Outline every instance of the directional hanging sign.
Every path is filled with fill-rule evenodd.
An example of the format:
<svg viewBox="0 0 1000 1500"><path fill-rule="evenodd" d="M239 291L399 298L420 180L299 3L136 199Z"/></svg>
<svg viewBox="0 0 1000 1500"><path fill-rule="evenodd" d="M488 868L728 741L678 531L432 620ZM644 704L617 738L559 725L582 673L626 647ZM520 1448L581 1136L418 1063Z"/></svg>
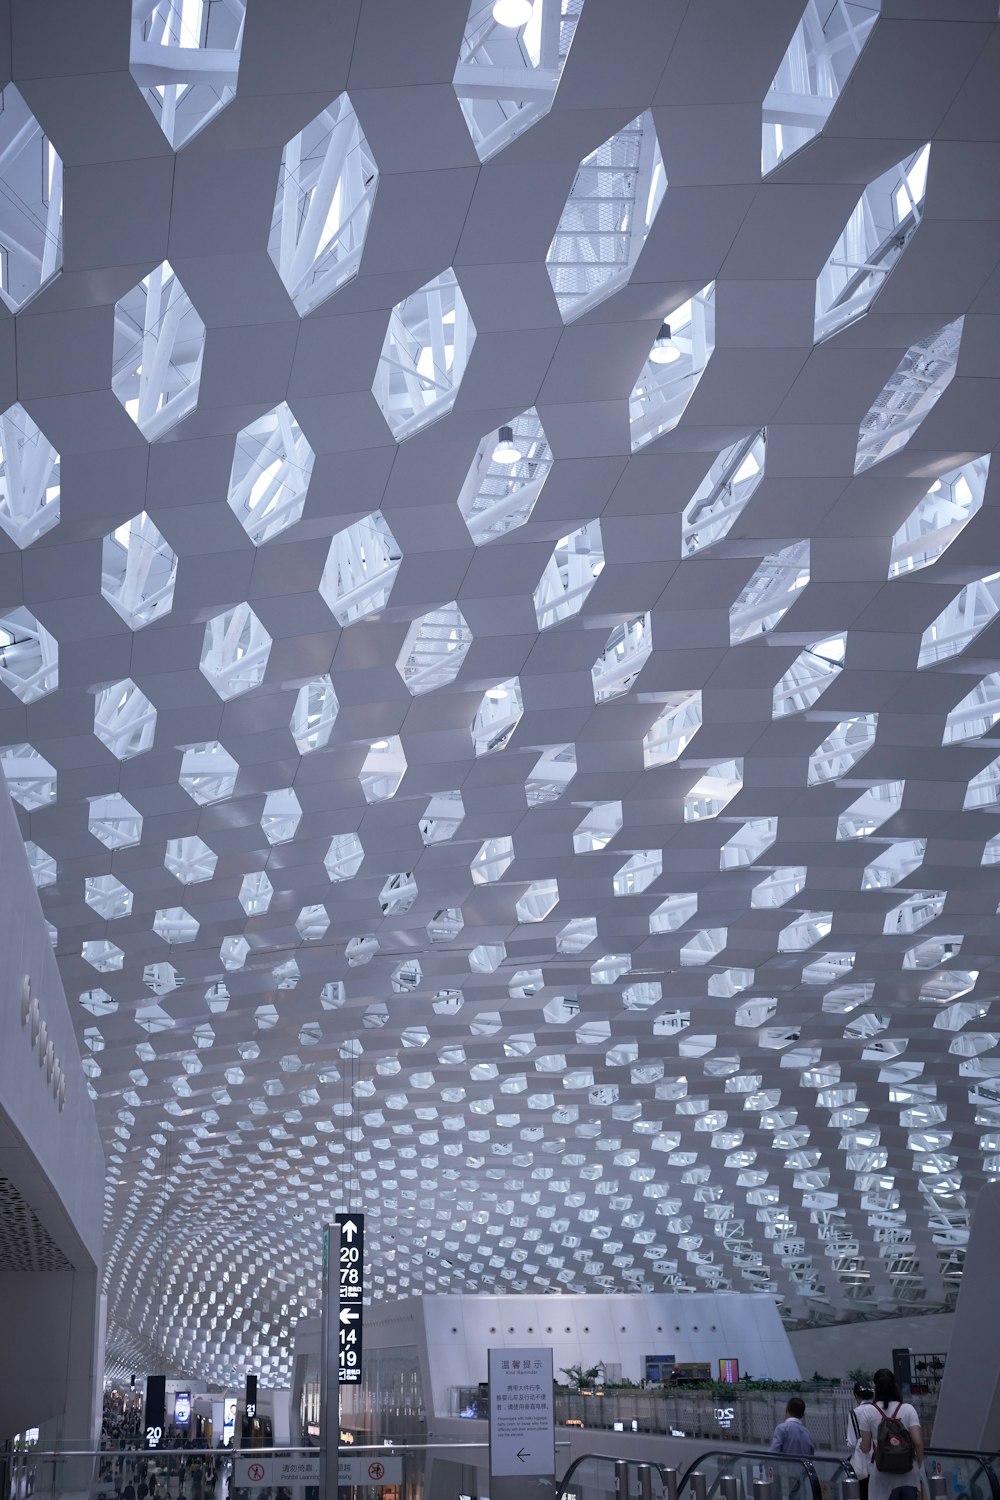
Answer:
<svg viewBox="0 0 1000 1500"><path fill-rule="evenodd" d="M336 1216L339 1238L337 1277L338 1377L341 1384L361 1382L364 1278L364 1218L362 1214L345 1213Z"/></svg>
<svg viewBox="0 0 1000 1500"><path fill-rule="evenodd" d="M545 1348L519 1349L492 1349L488 1350L490 1477L552 1477L555 1471L552 1360L552 1350Z"/></svg>

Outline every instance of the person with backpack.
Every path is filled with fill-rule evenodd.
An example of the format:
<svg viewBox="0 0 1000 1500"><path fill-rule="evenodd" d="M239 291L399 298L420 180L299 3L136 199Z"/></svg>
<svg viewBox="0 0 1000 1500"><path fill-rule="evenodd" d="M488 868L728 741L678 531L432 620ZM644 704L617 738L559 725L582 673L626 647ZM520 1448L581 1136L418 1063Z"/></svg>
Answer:
<svg viewBox="0 0 1000 1500"><path fill-rule="evenodd" d="M849 1463L859 1482L860 1500L868 1500L871 1465L871 1455L861 1451L861 1429L857 1411L873 1399L874 1391L867 1382L859 1382L854 1385L855 1408L849 1414L846 1442L849 1452Z"/></svg>
<svg viewBox="0 0 1000 1500"><path fill-rule="evenodd" d="M893 1372L884 1368L874 1372L874 1398L870 1403L856 1408L862 1454L871 1458L868 1500L920 1500L924 1443L918 1413L910 1403L903 1402Z"/></svg>

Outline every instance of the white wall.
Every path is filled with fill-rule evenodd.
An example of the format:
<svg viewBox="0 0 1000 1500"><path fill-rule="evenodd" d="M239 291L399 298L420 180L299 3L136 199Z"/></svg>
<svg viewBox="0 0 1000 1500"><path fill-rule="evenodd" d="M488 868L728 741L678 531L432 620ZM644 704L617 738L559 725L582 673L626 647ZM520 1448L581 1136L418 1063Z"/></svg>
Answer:
<svg viewBox="0 0 1000 1500"><path fill-rule="evenodd" d="M803 1377L808 1379L815 1371L826 1377L844 1377L849 1370L864 1367L869 1373L879 1367L892 1368L892 1348L909 1348L915 1353L948 1351L954 1326L954 1313L941 1313L916 1317L890 1318L790 1332L788 1337Z"/></svg>
<svg viewBox="0 0 1000 1500"><path fill-rule="evenodd" d="M702 1293L698 1294L507 1296L428 1296L395 1303L376 1303L366 1310L365 1341L369 1349L417 1343L422 1355L425 1397L429 1410L442 1414L450 1409L450 1387L475 1385L486 1378L487 1349L491 1347L552 1347L555 1373L580 1363L585 1369L599 1363L620 1365L623 1377L638 1382L643 1376L645 1355L673 1355L678 1362L709 1362L716 1371L720 1357L736 1357L742 1370L758 1378L792 1379L800 1373L772 1297L751 1293Z"/></svg>

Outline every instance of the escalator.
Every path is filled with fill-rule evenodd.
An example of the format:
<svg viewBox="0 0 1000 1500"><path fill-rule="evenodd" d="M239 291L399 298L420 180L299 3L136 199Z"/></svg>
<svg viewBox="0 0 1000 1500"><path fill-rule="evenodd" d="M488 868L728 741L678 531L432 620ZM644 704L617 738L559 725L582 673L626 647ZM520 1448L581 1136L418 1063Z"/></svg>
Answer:
<svg viewBox="0 0 1000 1500"><path fill-rule="evenodd" d="M844 1484L855 1479L847 1462L834 1457L779 1455L765 1450L731 1449L706 1451L682 1474L661 1464L601 1455L584 1455L571 1465L558 1488L557 1500L850 1500L852 1493ZM1000 1456L931 1448L926 1451L924 1469L927 1481L923 1495L933 1500L1000 1500Z"/></svg>

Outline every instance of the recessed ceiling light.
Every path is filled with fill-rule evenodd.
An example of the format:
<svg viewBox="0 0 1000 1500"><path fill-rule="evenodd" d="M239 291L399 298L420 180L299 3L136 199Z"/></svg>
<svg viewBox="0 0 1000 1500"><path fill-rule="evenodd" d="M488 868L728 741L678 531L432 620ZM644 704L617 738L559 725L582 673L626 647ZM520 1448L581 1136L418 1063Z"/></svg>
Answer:
<svg viewBox="0 0 1000 1500"><path fill-rule="evenodd" d="M492 459L496 463L504 465L513 465L524 457L522 450L515 444L512 426L506 425L500 427L498 433L498 441L493 450Z"/></svg>

